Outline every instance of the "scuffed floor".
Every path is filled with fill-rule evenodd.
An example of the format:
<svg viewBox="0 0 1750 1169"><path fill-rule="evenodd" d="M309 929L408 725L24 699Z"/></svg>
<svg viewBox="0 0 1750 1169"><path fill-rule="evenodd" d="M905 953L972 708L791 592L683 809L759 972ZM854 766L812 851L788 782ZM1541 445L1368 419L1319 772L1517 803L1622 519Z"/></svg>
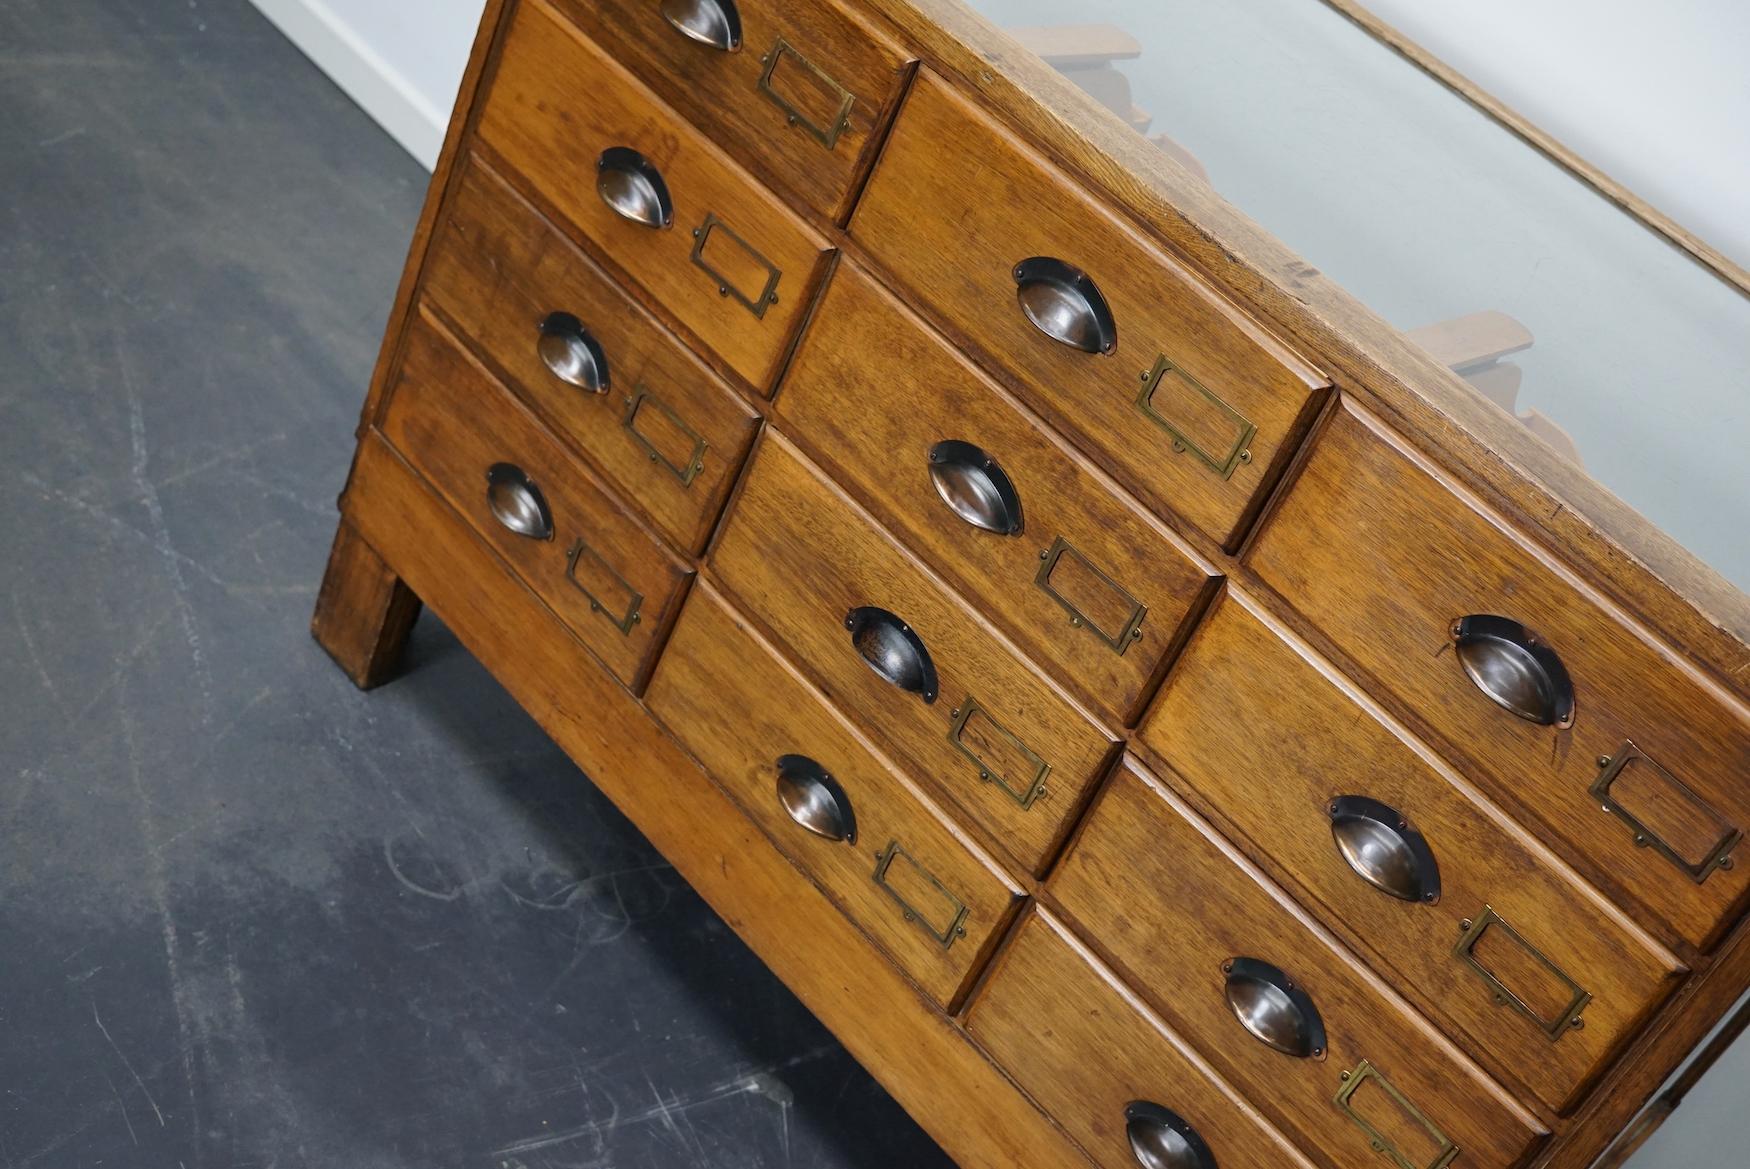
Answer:
<svg viewBox="0 0 1750 1169"><path fill-rule="evenodd" d="M782 1166L927 1169L948 1163L429 615L415 633L407 677L368 697L355 692L306 635L363 390L426 176L242 0L0 0L0 1167L508 1169Z"/></svg>

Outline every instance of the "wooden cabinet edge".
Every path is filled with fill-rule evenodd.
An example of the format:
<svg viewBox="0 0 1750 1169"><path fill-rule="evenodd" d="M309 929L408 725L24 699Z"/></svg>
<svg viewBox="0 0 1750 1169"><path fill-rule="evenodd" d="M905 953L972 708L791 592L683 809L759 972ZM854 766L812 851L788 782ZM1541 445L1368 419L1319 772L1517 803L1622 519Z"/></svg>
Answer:
<svg viewBox="0 0 1750 1169"><path fill-rule="evenodd" d="M472 548L493 579L486 590L430 559L440 541L409 529L384 493L362 492L347 500L345 518L606 795L611 798L693 887L963 1169L1052 1169L1087 1165L1080 1152L949 1019L928 1008L911 984L868 946L862 935L780 854L740 846L756 830L639 703L590 659L586 670L534 669L509 657L529 653L576 661L582 649L557 621L537 608L545 637L520 635L496 595L527 592L457 518L444 537ZM381 440L366 437L360 459L399 481L396 490L427 491ZM641 781L654 769L669 777L658 800ZM830 969L818 960L823 950L857 956ZM749 912L760 903L785 905L782 917ZM943 1093L936 1084L945 1074L960 1090ZM682 784L691 788L687 802L672 798ZM587 688L582 698L565 693Z"/></svg>

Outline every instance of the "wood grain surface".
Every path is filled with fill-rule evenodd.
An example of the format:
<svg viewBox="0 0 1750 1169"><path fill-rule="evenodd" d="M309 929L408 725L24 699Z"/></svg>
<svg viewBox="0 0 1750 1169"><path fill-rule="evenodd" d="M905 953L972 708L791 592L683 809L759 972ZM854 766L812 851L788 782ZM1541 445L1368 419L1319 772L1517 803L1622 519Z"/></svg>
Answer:
<svg viewBox="0 0 1750 1169"><path fill-rule="evenodd" d="M403 365L382 422L382 433L475 527L623 682L637 689L647 677L664 636L677 613L692 571L622 505L432 319L423 316L410 332ZM501 461L521 468L545 496L552 514L553 536L543 541L515 533L498 522L487 501L487 470ZM618 624L635 612L637 619L624 633Z"/></svg>
<svg viewBox="0 0 1750 1169"><path fill-rule="evenodd" d="M1750 891L1750 863L1714 872L1699 884L1652 848L1637 847L1634 832L1587 793L1604 758L1631 740L1713 808L1724 824L1750 830L1750 710L1646 633L1634 619L1522 542L1515 531L1403 447L1377 420L1351 408L1334 416L1295 484L1248 554L1249 567L1355 662L1366 675L1503 804L1543 831L1589 877L1633 906L1642 921L1705 949L1736 916ZM1469 614L1496 614L1521 622L1561 657L1576 692L1576 719L1567 731L1534 724L1497 707L1470 681L1451 648L1452 623ZM1650 824L1668 826L1686 852L1722 830L1690 818L1670 786L1624 784L1618 795Z"/></svg>
<svg viewBox="0 0 1750 1169"><path fill-rule="evenodd" d="M1686 968L1427 749L1398 728L1350 683L1236 590L1231 589L1189 643L1139 732L1140 745L1237 832L1251 854L1368 956L1374 966L1494 1074L1524 1087L1551 1109L1564 1110L1630 1039ZM1435 905L1398 900L1365 883L1345 862L1333 839L1329 805L1340 796L1368 796L1396 810L1426 840L1438 866L1440 897ZM1542 1017L1542 1024L1496 1003L1492 987L1454 951L1465 921L1478 917L1491 906L1526 943L1517 946L1493 926L1478 939L1477 959ZM1589 994L1581 1025L1551 1038L1544 1026L1561 1020L1576 992L1530 956L1533 947Z"/></svg>
<svg viewBox="0 0 1750 1169"><path fill-rule="evenodd" d="M968 1013L967 1031L1080 1142L1102 1169L1137 1169L1127 1133L1126 1108L1143 1100L1169 1109L1196 1131L1220 1165L1310 1169L1311 1164L1222 1080L1215 1070L1046 912L1036 910L1026 919Z"/></svg>
<svg viewBox="0 0 1750 1169"><path fill-rule="evenodd" d="M1087 194L1036 153L926 70L917 79L851 223L851 236L988 362L1006 374L1022 398L1104 462L1116 477L1162 514L1183 519L1225 546L1235 544L1305 431L1327 379L1211 291L1189 270ZM1136 405L1142 379L1163 355L1258 428L1246 447L1250 456L1225 477L1198 460ZM1032 326L1017 303L1016 264L1034 256L1054 256L1088 273L1110 306L1118 334L1114 353L1089 354L1054 341ZM1153 408L1215 454L1229 450L1244 430L1179 379L1170 378L1154 393Z"/></svg>
<svg viewBox="0 0 1750 1169"><path fill-rule="evenodd" d="M785 440L769 430L758 446L743 487L711 556L711 574L783 643L838 707L897 756L912 775L949 802L1025 871L1040 872L1109 760L1116 740L878 527ZM863 605L883 608L910 625L932 659L941 691L933 703L875 674L853 645L846 627L847 613ZM979 726L993 719L1050 767L1045 796L1024 808L997 784L980 778L981 770L950 738L957 714L974 699L984 713ZM963 740L994 764L1008 759L991 740L977 741L975 725ZM1018 759L1007 782L1024 790L1028 780Z"/></svg>
<svg viewBox="0 0 1750 1169"><path fill-rule="evenodd" d="M847 261L840 266L785 378L777 407L785 427L932 566L977 600L983 613L1116 723L1130 724L1157 682L1170 652L1211 591L1216 571L952 348L858 266ZM1020 496L1022 531L1012 535L980 530L947 507L932 481L930 451L947 438L975 444L994 460ZM1092 628L1071 625L1065 606L1037 583L1042 555L1061 537L1105 579L1046 581L1065 599L1115 633L1137 603L1147 608L1137 637L1118 652Z"/></svg>
<svg viewBox="0 0 1750 1169"><path fill-rule="evenodd" d="M752 387L768 393L827 268L831 250L826 240L542 0L521 0L507 30L499 69L484 102L478 136L507 166L530 181L586 240ZM673 223L655 229L622 218L597 194L597 159L611 146L635 149L660 171L673 201ZM692 260L697 231L703 231L709 215L722 223L712 232L703 258L724 272L744 294L756 299L768 265L778 271L777 300L760 317L719 289L724 284Z"/></svg>
<svg viewBox="0 0 1750 1169"><path fill-rule="evenodd" d="M743 44L729 54L694 42L670 27L655 5L636 0L559 0L560 9L667 101L747 165L828 221L842 223L865 177L911 73L911 57L893 37L856 12L831 0L737 0ZM852 102L831 148L790 118L791 111L830 136L847 93ZM781 39L789 47L762 89L771 52Z"/></svg>
<svg viewBox="0 0 1750 1169"><path fill-rule="evenodd" d="M452 510L435 497L381 439L372 434L363 441L343 505L344 517L487 668L728 924L965 1169L1074 1169L1088 1164L1084 1156L948 1019L939 1014L804 875L786 860L629 693L598 667L584 645L544 607Z"/></svg>
<svg viewBox="0 0 1750 1169"><path fill-rule="evenodd" d="M470 159L462 170L453 199L431 249L424 296L535 410L683 551L699 552L722 508L759 423L758 414L562 234L546 222L480 159ZM607 354L608 392L592 393L555 378L538 353L539 323L556 311L576 316ZM670 467L691 465L698 442L697 472L688 483ZM635 394L640 396L635 432L625 422Z"/></svg>
<svg viewBox="0 0 1750 1169"><path fill-rule="evenodd" d="M1047 886L1052 900L1156 1010L1315 1160L1334 1169L1373 1163L1368 1135L1332 1102L1346 1072L1355 1073L1364 1059L1375 1067L1478 1169L1503 1169L1523 1163L1545 1136L1546 1127L1350 955L1168 790L1128 761L1106 788ZM1311 997L1323 1020L1329 1048L1320 1058L1298 1059L1267 1047L1241 1027L1225 996L1224 963L1245 956L1279 967ZM1435 1162L1441 1144L1382 1092L1354 1105L1417 1166Z"/></svg>
<svg viewBox="0 0 1750 1169"><path fill-rule="evenodd" d="M1020 890L867 740L829 706L815 689L718 596L702 585L690 599L646 696L647 704L763 829L945 1010L953 1006L996 944L1021 896ZM778 759L786 755L803 755L826 769L848 803L854 835L845 841L807 831L788 815L777 794ZM884 883L875 881L878 859L892 844L904 851L886 869Z"/></svg>

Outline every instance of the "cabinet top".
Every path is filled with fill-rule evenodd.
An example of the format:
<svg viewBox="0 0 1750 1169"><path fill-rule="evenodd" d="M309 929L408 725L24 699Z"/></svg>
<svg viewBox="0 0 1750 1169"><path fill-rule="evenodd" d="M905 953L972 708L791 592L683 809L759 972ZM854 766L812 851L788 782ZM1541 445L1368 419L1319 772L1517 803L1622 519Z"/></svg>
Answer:
<svg viewBox="0 0 1750 1169"><path fill-rule="evenodd" d="M1492 499L1742 688L1750 682L1750 460L1733 453L1750 439L1750 295L1340 12L1314 0L878 0L874 2L1067 163L1197 260L1218 282L1332 367L1339 386L1375 402L1432 452L1452 459Z"/></svg>

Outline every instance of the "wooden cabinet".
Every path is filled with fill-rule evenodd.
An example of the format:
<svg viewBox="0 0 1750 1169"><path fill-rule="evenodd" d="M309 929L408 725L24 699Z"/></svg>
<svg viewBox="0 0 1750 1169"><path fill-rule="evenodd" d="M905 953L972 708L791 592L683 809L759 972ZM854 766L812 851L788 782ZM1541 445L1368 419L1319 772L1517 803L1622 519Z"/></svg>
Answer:
<svg viewBox="0 0 1750 1169"><path fill-rule="evenodd" d="M1123 29L1028 29L1013 42L950 0L492 0L373 381L314 632L361 686L385 680L423 599L962 1165L973 1168L1587 1169L1750 984L1750 880L1741 857L1750 799L1750 603L1579 468L1605 422L1563 427L1514 401L1537 330L1488 307L1405 334L1392 329L1221 197L1280 216L1192 103L1159 103ZM1350 232L1343 184L1303 169L1266 188L1316 244ZM1709 321L1741 318L1606 231L1629 269ZM1248 102L1276 86L1315 106L1369 76L1360 65L1330 79L1255 72ZM1234 13L1218 5L1176 30L1191 45ZM1278 32L1256 23L1224 52L1271 44ZM1367 35L1311 5L1327 39ZM1174 135L1136 133L1169 108ZM1635 474L1619 448L1600 474ZM1256 130L1303 123L1281 107Z"/></svg>

